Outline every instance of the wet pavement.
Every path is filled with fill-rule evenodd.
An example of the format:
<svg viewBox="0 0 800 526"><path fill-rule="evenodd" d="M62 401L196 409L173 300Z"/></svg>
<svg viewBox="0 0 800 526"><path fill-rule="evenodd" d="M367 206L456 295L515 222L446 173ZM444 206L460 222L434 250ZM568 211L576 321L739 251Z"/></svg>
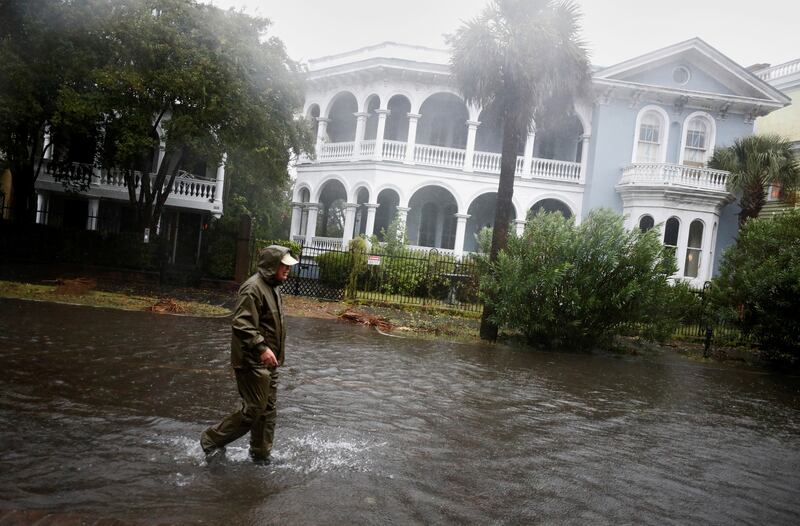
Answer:
<svg viewBox="0 0 800 526"><path fill-rule="evenodd" d="M273 466L257 467L248 462L245 439L232 444L225 461L208 467L196 441L200 432L239 404L228 362L229 327L226 319L201 319L0 299L0 445L0 509L35 510L146 524L553 524L799 524L800 516L800 378L691 362L670 355L622 356L537 352L386 337L368 328L324 320L289 318L288 357L279 382L279 410Z"/></svg>

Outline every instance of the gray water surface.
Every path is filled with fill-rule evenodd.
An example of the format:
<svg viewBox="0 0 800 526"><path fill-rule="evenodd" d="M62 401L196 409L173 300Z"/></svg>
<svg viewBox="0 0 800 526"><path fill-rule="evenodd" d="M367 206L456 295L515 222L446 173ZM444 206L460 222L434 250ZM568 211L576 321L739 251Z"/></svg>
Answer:
<svg viewBox="0 0 800 526"><path fill-rule="evenodd" d="M0 508L44 509L148 523L267 524L800 524L800 378L694 362L668 355L620 356L520 351L497 346L468 345L385 337L367 328L331 321L289 318L286 366L281 370L274 466L257 468L248 461L246 439L234 443L222 463L207 466L197 442L200 431L235 408L239 400L228 364L229 322L225 319L200 319L0 299L0 444Z"/></svg>

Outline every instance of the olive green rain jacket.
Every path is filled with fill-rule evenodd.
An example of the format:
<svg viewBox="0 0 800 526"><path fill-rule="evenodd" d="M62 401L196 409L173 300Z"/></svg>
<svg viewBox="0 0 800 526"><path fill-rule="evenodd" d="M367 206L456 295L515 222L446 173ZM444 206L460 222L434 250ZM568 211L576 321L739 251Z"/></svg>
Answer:
<svg viewBox="0 0 800 526"><path fill-rule="evenodd" d="M231 362L234 368L269 368L260 362L260 356L268 346L275 355L280 366L284 361L284 346L285 342L284 321L278 281L275 276L281 258L290 251L287 247L272 245L261 250L257 272L243 283L239 290L238 301L232 322Z"/></svg>

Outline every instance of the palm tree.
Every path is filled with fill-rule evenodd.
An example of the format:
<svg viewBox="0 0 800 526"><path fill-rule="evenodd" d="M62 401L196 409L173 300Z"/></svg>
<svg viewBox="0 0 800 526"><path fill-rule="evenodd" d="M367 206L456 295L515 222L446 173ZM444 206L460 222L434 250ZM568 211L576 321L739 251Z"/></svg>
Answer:
<svg viewBox="0 0 800 526"><path fill-rule="evenodd" d="M781 185L783 192L783 199L794 199L796 190L800 187L800 165L792 150L790 141L776 134L754 135L736 139L731 146L716 151L709 162L709 167L730 172L728 187L730 191L741 194L740 203L739 224L740 228L748 219L757 217L764 205L766 192L770 185Z"/></svg>
<svg viewBox="0 0 800 526"><path fill-rule="evenodd" d="M575 98L586 90L590 81L589 63L586 50L579 36L579 13L577 5L572 0L493 0L477 17L464 23L448 40L451 50L451 68L457 85L466 102L482 108L493 107L498 118L497 126L502 132L502 153L490 261L496 261L498 252L506 247L511 213L518 145L524 140L534 120L541 124L552 116L564 113ZM480 334L483 339L496 340L498 327L491 320L493 309L489 300L483 310Z"/></svg>

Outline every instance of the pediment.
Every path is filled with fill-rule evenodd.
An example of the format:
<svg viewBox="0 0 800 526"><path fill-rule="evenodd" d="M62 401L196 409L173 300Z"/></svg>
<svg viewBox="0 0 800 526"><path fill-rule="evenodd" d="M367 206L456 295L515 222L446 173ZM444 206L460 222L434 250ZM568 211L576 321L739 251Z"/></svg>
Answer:
<svg viewBox="0 0 800 526"><path fill-rule="evenodd" d="M594 74L594 78L652 87L746 98L764 100L785 104L790 101L786 96L700 39L696 38L599 70Z"/></svg>

